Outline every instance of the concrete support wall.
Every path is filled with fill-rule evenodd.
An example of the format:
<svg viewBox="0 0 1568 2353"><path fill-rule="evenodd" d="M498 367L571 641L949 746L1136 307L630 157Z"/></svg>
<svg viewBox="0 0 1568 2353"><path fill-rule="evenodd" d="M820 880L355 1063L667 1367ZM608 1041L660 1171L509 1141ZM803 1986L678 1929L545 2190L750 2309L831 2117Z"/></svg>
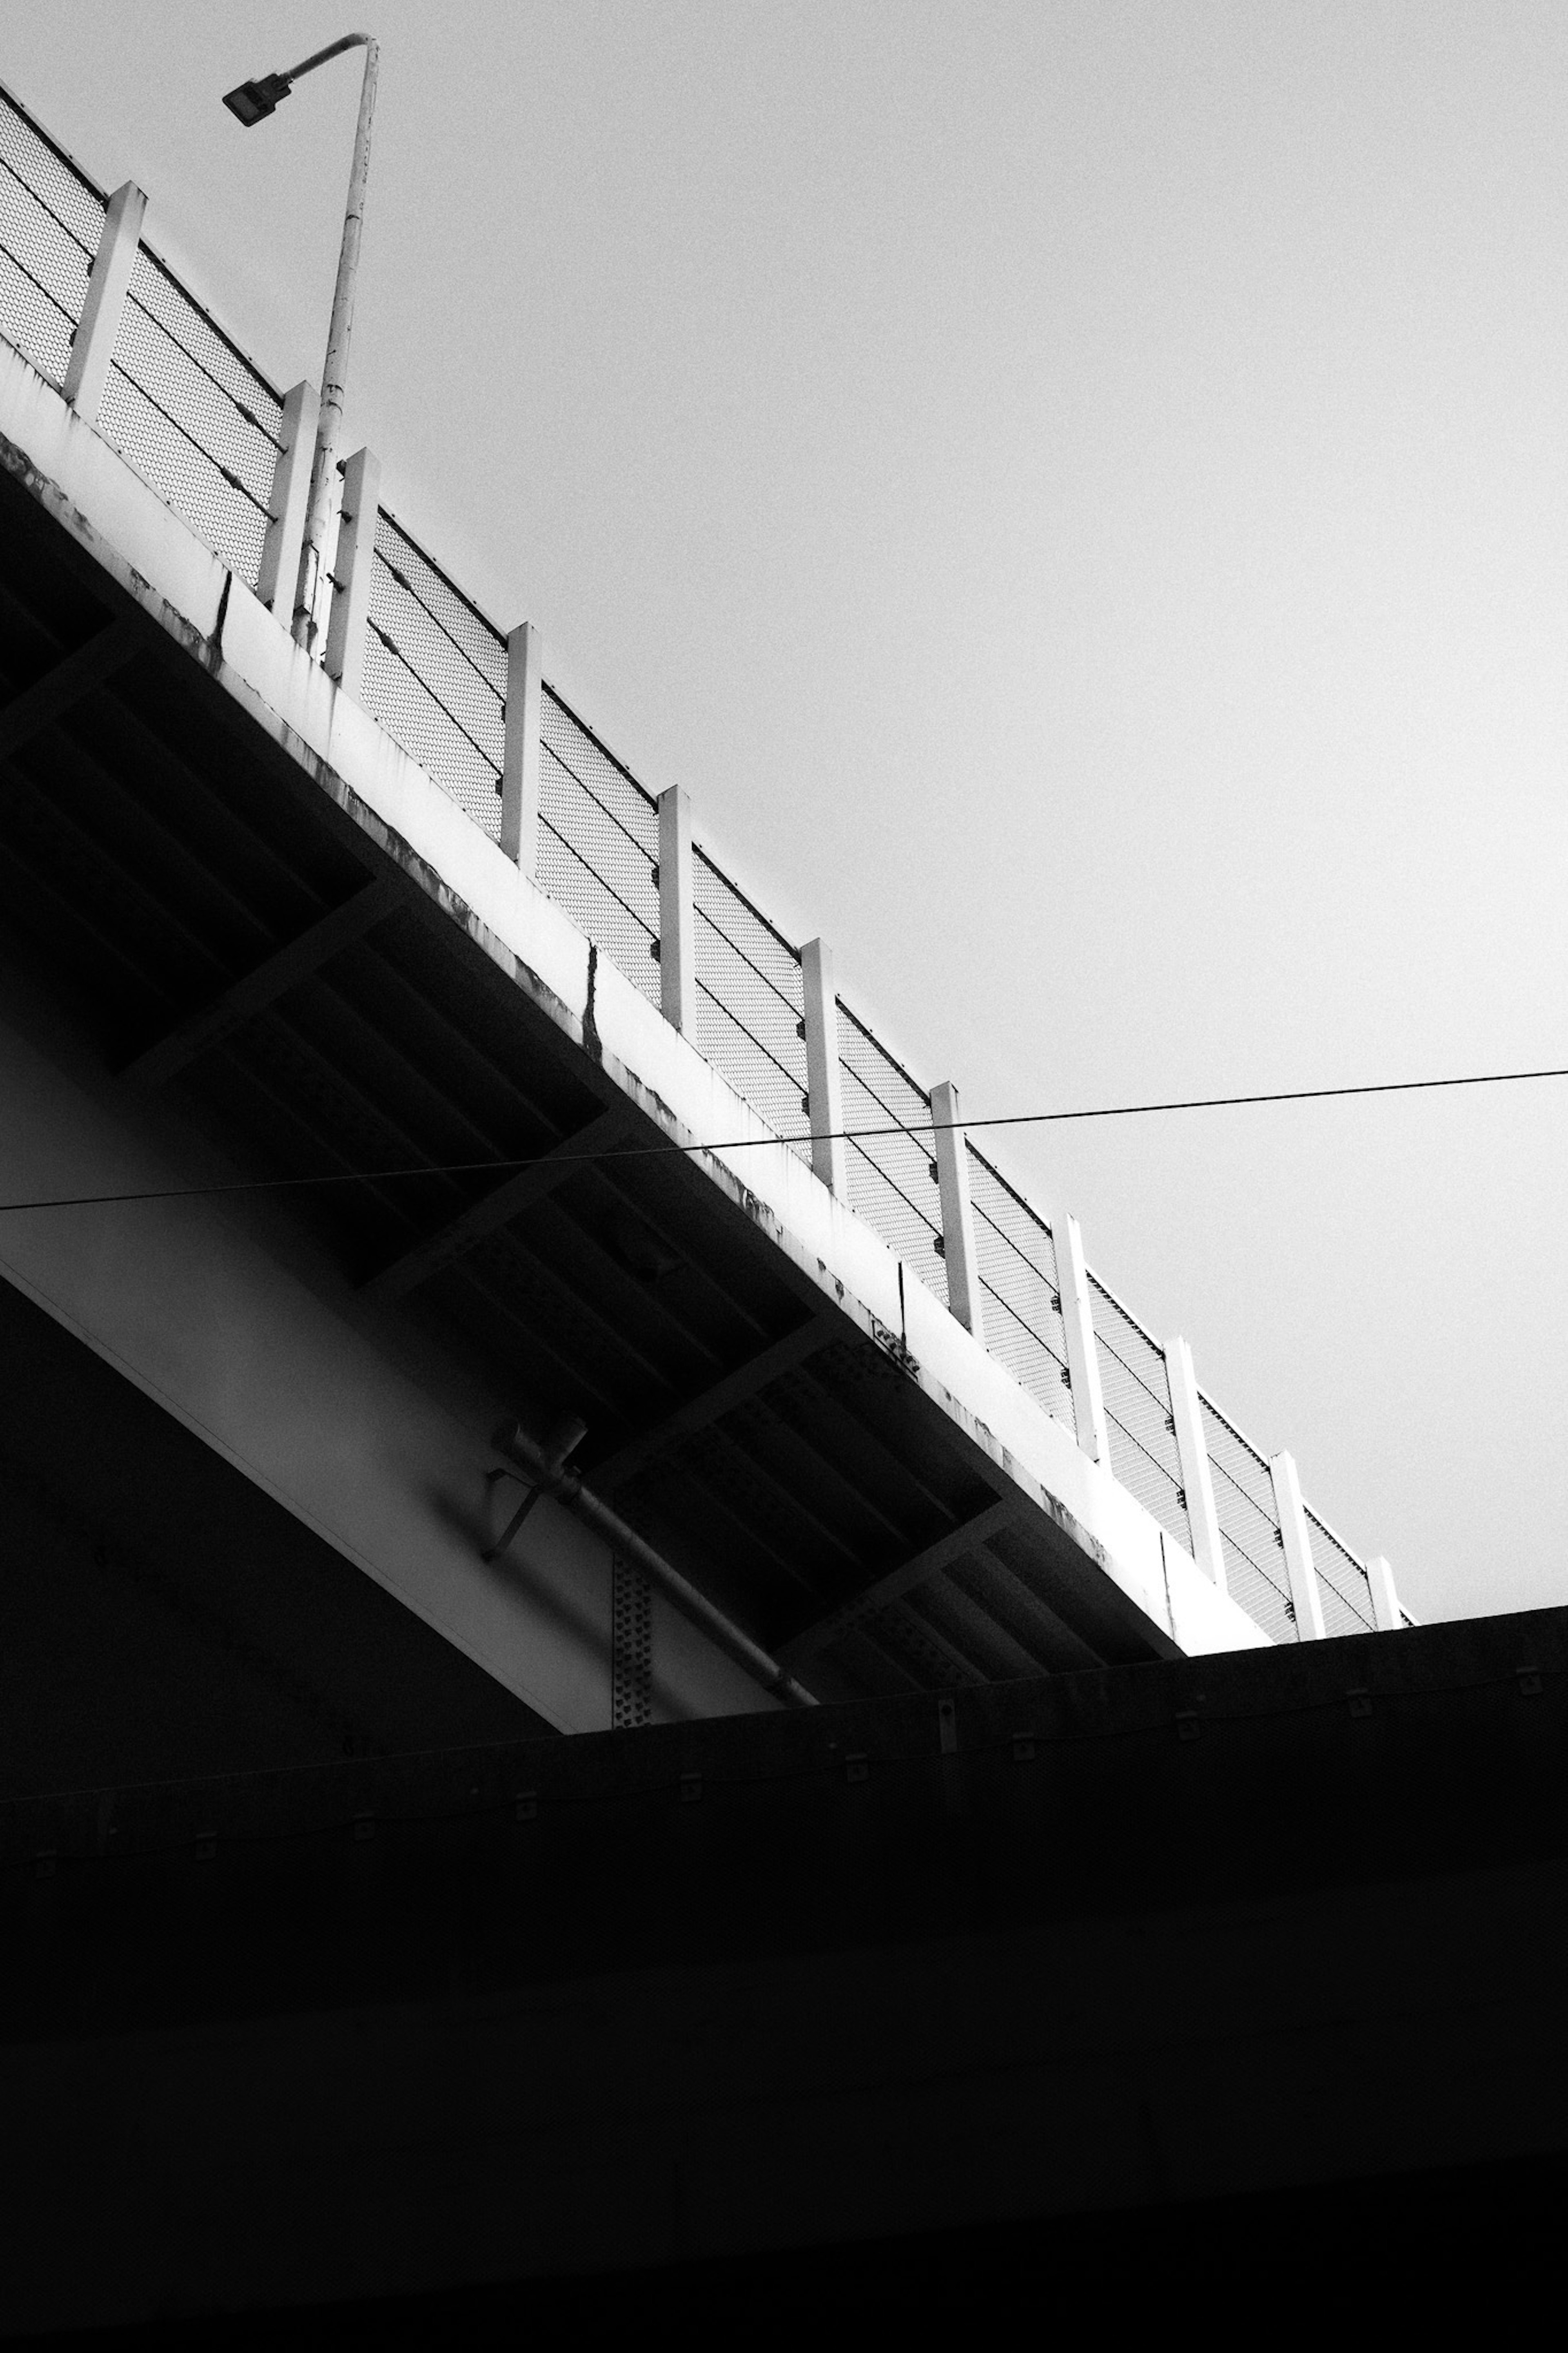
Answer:
<svg viewBox="0 0 1568 2353"><path fill-rule="evenodd" d="M1297 1468L1290 1453L1282 1452L1270 1459L1269 1467L1300 1641L1324 1639L1325 1625Z"/></svg>
<svg viewBox="0 0 1568 2353"><path fill-rule="evenodd" d="M1391 1567L1387 1559L1380 1555L1367 1563L1369 1585L1375 1625L1379 1630L1400 1630L1404 1622Z"/></svg>
<svg viewBox="0 0 1568 2353"><path fill-rule="evenodd" d="M64 396L86 423L91 423L97 417L118 339L121 313L138 249L147 199L142 189L128 181L110 196L97 253L92 263L83 311L75 331L63 385Z"/></svg>
<svg viewBox="0 0 1568 2353"><path fill-rule="evenodd" d="M315 386L303 380L286 396L280 425L280 448L275 466L268 522L258 574L257 592L259 600L287 626L291 626L308 503L310 480L320 408L320 396Z"/></svg>
<svg viewBox="0 0 1568 2353"><path fill-rule="evenodd" d="M362 448L346 461L324 667L346 694L358 701L364 655L381 477L380 462L368 448Z"/></svg>
<svg viewBox="0 0 1568 2353"><path fill-rule="evenodd" d="M504 737L500 845L503 853L531 880L536 866L542 764L542 670L541 633L526 621L511 631L508 639L508 683Z"/></svg>
<svg viewBox="0 0 1568 2353"><path fill-rule="evenodd" d="M1191 1350L1184 1338L1177 1337L1165 1349L1166 1371L1181 1476L1196 1563L1223 1593L1226 1588L1226 1573L1209 1459Z"/></svg>
<svg viewBox="0 0 1568 2353"><path fill-rule="evenodd" d="M1063 1215L1053 1229L1061 1311L1068 1350L1078 1443L1089 1459L1110 1468L1110 1446L1092 1317L1090 1294L1079 1227L1074 1218Z"/></svg>
<svg viewBox="0 0 1568 2353"><path fill-rule="evenodd" d="M1279 2189L1278 2273L1339 2283L1342 2245L1291 2229L1312 2182L1350 2183L1349 2241L1375 2239L1379 2175L1563 2149L1568 2137L1560 1766L1568 1727L1568 1617L1556 1610L1365 1641L1353 1654L1367 1708L1352 1713L1341 1647L1033 1681L794 1715L330 1769L319 1775L37 1801L0 1825L8 1997L0 2026L0 2189L9 2230L0 2320L15 2331L769 2251L782 2278L802 2248L1016 2217L1120 2215L1106 2235L1134 2249L1138 2209L1169 2205L1186 2232L1210 2231L1215 2308L1248 2285L1249 2194ZM1397 2245L1389 2340L1400 2342L1413 2284ZM1542 2218L1542 2256L1557 2261L1561 2198ZM1512 2290L1488 2263L1487 2311Z"/></svg>
<svg viewBox="0 0 1568 2353"><path fill-rule="evenodd" d="M693 892L690 797L679 786L671 786L660 796L658 804L660 1002L664 1018L683 1033L692 1030L696 1005L695 920Z"/></svg>
<svg viewBox="0 0 1568 2353"><path fill-rule="evenodd" d="M819 937L805 944L802 950L804 1018L808 1084L807 1106L814 1172L837 1200L848 1201L847 1147L842 1135L844 1119L838 1052L837 1015L832 952Z"/></svg>
<svg viewBox="0 0 1568 2353"><path fill-rule="evenodd" d="M984 1339L983 1300L970 1194L967 1149L960 1120L958 1089L952 1082L942 1082L932 1089L931 1104L934 1133L934 1163L937 1170L942 1222L943 1250L951 1313L981 1341Z"/></svg>

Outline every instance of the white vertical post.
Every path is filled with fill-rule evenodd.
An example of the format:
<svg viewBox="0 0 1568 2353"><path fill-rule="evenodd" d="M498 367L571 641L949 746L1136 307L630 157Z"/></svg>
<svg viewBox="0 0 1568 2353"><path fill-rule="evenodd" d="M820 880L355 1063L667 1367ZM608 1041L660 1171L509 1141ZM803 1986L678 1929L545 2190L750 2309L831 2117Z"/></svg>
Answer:
<svg viewBox="0 0 1568 2353"><path fill-rule="evenodd" d="M147 200L142 189L128 181L110 197L97 252L91 267L82 315L74 333L62 388L65 399L88 424L96 419L117 342L121 316L137 252Z"/></svg>
<svg viewBox="0 0 1568 2353"><path fill-rule="evenodd" d="M333 583L324 668L348 695L358 699L363 673L376 524L379 510L380 461L365 448L348 459L344 469L342 501L333 572Z"/></svg>
<svg viewBox="0 0 1568 2353"><path fill-rule="evenodd" d="M535 872L542 768L542 670L541 632L534 625L522 622L508 637L508 678L504 738L500 849L531 880Z"/></svg>
<svg viewBox="0 0 1568 2353"><path fill-rule="evenodd" d="M696 982L690 797L682 786L669 786L658 799L660 1002L664 1018L679 1031L689 1032L694 1024Z"/></svg>
<svg viewBox="0 0 1568 2353"><path fill-rule="evenodd" d="M1367 1564L1369 1584L1375 1627L1380 1630L1401 1630L1403 1620L1390 1563L1382 1556L1372 1558Z"/></svg>
<svg viewBox="0 0 1568 2353"><path fill-rule="evenodd" d="M1326 1631L1296 1464L1289 1451L1273 1456L1268 1464L1279 1522L1299 1640L1323 1639Z"/></svg>
<svg viewBox="0 0 1568 2353"><path fill-rule="evenodd" d="M285 397L279 432L280 448L275 464L268 520L256 589L259 600L289 627L292 619L292 599L297 586L320 405L319 393L309 381L300 381Z"/></svg>
<svg viewBox="0 0 1568 2353"><path fill-rule="evenodd" d="M848 1201L847 1149L841 1133L844 1125L837 1034L837 1014L831 951L820 938L806 943L801 950L809 1114L813 1171L839 1201Z"/></svg>
<svg viewBox="0 0 1568 2353"><path fill-rule="evenodd" d="M1075 1219L1064 1215L1053 1228L1058 1289L1067 1345L1078 1442L1089 1458L1110 1467L1109 1439L1092 1321L1090 1296L1079 1229Z"/></svg>
<svg viewBox="0 0 1568 2353"><path fill-rule="evenodd" d="M934 1155L940 1195L944 1259L950 1311L978 1339L984 1340L983 1296L976 1253L965 1139L959 1123L959 1096L956 1085L946 1081L932 1088L931 1105L934 1131Z"/></svg>
<svg viewBox="0 0 1568 2353"><path fill-rule="evenodd" d="M1228 1588L1206 1440L1191 1351L1184 1337L1175 1337L1165 1348L1165 1364L1180 1472L1195 1561L1223 1594Z"/></svg>

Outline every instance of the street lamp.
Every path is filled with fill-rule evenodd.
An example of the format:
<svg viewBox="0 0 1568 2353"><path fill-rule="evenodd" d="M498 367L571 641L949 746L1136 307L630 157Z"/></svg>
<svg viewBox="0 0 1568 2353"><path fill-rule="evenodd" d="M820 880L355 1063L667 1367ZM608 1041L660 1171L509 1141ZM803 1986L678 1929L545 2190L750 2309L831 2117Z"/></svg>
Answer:
<svg viewBox="0 0 1568 2353"><path fill-rule="evenodd" d="M225 96L223 102L247 129L270 116L300 77L353 47L363 47L366 52L351 175L324 364L308 511L292 625L294 639L309 650L316 638L316 602L331 507L337 438L342 416L368 169L371 129L376 87L379 46L374 37L357 32L342 37L290 69L241 84Z"/></svg>

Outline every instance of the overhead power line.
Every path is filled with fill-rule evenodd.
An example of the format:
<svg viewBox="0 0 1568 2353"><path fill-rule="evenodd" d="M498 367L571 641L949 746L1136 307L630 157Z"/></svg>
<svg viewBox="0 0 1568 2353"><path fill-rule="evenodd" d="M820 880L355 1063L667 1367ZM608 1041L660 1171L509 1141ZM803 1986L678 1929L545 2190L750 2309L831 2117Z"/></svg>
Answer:
<svg viewBox="0 0 1568 2353"><path fill-rule="evenodd" d="M686 1156L774 1145L840 1140L860 1142L903 1134L916 1140L942 1132L1001 1128L1492 1086L1568 1078L1568 1067L1247 1093L998 1115L942 1123L931 1119L789 1136L768 1134L685 1144L671 1140L575 1153L564 1147L524 1156L345 1171L327 1175L235 1180L216 1184L0 1202L0 1214L396 1181L430 1176L489 1174L500 1176L541 1166L598 1165L672 1155Z"/></svg>

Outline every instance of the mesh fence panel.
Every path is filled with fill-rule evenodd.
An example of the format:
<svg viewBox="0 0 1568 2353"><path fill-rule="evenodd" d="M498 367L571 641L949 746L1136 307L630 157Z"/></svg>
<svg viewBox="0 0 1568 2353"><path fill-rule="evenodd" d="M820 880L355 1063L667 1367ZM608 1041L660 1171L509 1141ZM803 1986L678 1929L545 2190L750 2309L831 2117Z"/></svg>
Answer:
<svg viewBox="0 0 1568 2353"><path fill-rule="evenodd" d="M1275 1641L1290 1642L1299 1639L1267 1461L1204 1396L1199 1399L1231 1596Z"/></svg>
<svg viewBox="0 0 1568 2353"><path fill-rule="evenodd" d="M1374 1623L1368 1572L1310 1510L1306 1511L1306 1517L1326 1632L1330 1636L1373 1630Z"/></svg>
<svg viewBox="0 0 1568 2353"><path fill-rule="evenodd" d="M507 668L506 640L456 587L388 512L377 515L361 699L389 733L493 840L499 836Z"/></svg>
<svg viewBox="0 0 1568 2353"><path fill-rule="evenodd" d="M99 413L99 429L239 577L255 586L268 524L281 416L281 399L145 246L136 254L114 355Z"/></svg>
<svg viewBox="0 0 1568 2353"><path fill-rule="evenodd" d="M659 929L656 879L658 819L653 799L548 687L542 696L541 818L536 874L539 881L604 954L654 1003L659 1000L659 973L654 952Z"/></svg>
<svg viewBox="0 0 1568 2353"><path fill-rule="evenodd" d="M967 1146L976 1255L984 1293L985 1345L1045 1410L1072 1428L1074 1409L1068 1379L1067 1347L1061 1315L1054 1240L1048 1227L972 1145Z"/></svg>
<svg viewBox="0 0 1568 2353"><path fill-rule="evenodd" d="M1089 1274L1091 1311L1114 1474L1187 1550L1192 1550L1192 1536L1181 1480L1163 1351L1092 1273Z"/></svg>
<svg viewBox="0 0 1568 2353"><path fill-rule="evenodd" d="M945 1264L938 1248L942 1231L939 1192L933 1170L930 1098L851 1010L839 1000L839 1050L845 1130L898 1127L915 1132L869 1135L847 1145L850 1203L945 1306L949 1303Z"/></svg>
<svg viewBox="0 0 1568 2353"><path fill-rule="evenodd" d="M7 95L0 91L0 332L31 364L58 385L64 377L74 327L81 315L91 262L101 234L105 203L96 189L60 154Z"/></svg>
<svg viewBox="0 0 1568 2353"><path fill-rule="evenodd" d="M801 1035L804 1002L799 953L778 933L700 849L693 856L696 977L696 1043L706 1057L807 1166L811 1157L804 1105L806 1090L805 1048Z"/></svg>

